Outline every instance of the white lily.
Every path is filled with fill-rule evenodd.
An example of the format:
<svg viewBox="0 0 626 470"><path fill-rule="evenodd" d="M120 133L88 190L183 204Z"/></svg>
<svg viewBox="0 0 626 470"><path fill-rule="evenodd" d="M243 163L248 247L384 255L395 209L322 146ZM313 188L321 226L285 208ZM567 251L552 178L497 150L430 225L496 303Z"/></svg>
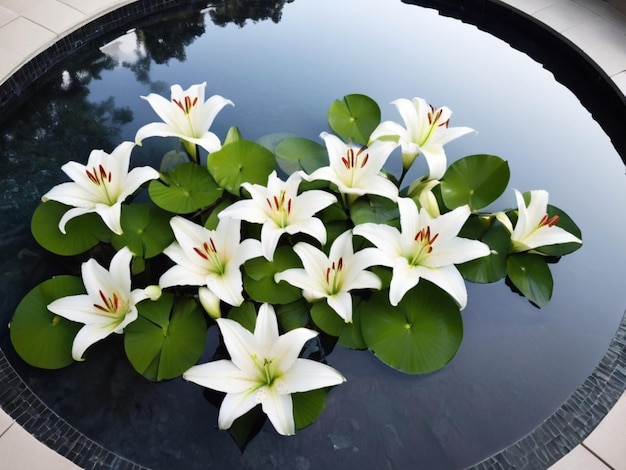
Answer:
<svg viewBox="0 0 626 470"><path fill-rule="evenodd" d="M150 167L133 168L129 173L130 154L135 144L131 142L124 142L119 145L109 154L101 150L92 150L86 165L71 161L63 165L62 170L74 181L60 184L54 187L42 197L43 201L52 200L74 207L66 212L62 217L59 223L59 230L65 234L65 226L70 219L88 213L95 212L99 215L110 230L117 234L122 234L121 220L121 203L144 183L150 180L159 178L159 172Z"/></svg>
<svg viewBox="0 0 626 470"><path fill-rule="evenodd" d="M259 309L254 334L233 320L220 318L216 320L231 359L214 361L192 367L183 374L183 378L207 388L227 393L219 410L218 423L219 429L228 429L235 420L259 404L277 431L284 435L295 435L295 427L291 393L302 392L337 385L345 382L345 378L336 370L322 363L298 357L305 343L318 334L314 331L304 328L297 328L279 336L278 324L273 307L265 303Z"/></svg>
<svg viewBox="0 0 626 470"><path fill-rule="evenodd" d="M504 214L498 214L498 218L511 233L512 252L521 252L544 246L565 243L583 243L580 239L560 227L556 226L560 217L556 215L550 218L547 214L547 209L549 194L544 190L530 190L530 201L527 207L521 192L514 189L518 208L518 219L514 230L508 217Z"/></svg>
<svg viewBox="0 0 626 470"><path fill-rule="evenodd" d="M170 221L176 240L163 251L177 264L162 275L159 281L160 288L175 286L206 286L219 298L230 305L238 306L243 302L243 283L240 267L246 260L263 255L259 240L247 239L240 243L240 221L228 218L222 219L215 230L209 230L180 216L175 216Z"/></svg>
<svg viewBox="0 0 626 470"><path fill-rule="evenodd" d="M163 121L148 124L140 128L137 132L135 138L136 143L140 145L145 138L154 136L163 137L177 137L182 140L188 152L197 160L195 145L199 145L208 152L215 152L221 148L219 137L209 130L218 112L226 105L233 105L232 101L215 94L205 101L205 92L206 82L190 86L186 91L178 84L171 86L171 101L157 94L152 93L141 98L146 100Z"/></svg>
<svg viewBox="0 0 626 470"><path fill-rule="evenodd" d="M327 192L319 190L310 190L298 195L298 188L303 176L300 172L293 173L285 182L279 179L275 171L269 175L267 187L256 184L245 183L241 185L251 194L252 200L241 200L234 203L219 214L220 219L229 217L250 222L263 224L261 231L261 242L265 258L271 261L280 237L283 233L292 234L303 232L309 234L322 244L326 243L326 229L320 219L313 217L314 214L337 201L335 196Z"/></svg>
<svg viewBox="0 0 626 470"><path fill-rule="evenodd" d="M429 179L440 179L446 171L447 163L446 156L443 148L445 144L474 130L468 127L448 127L452 111L446 106L437 109L427 104L424 99L415 97L413 100L399 99L392 102L396 107L402 118L406 127L391 121L386 121L382 123L375 129L370 137L370 141L390 137L397 138L402 150L402 157L403 167L406 171L421 152L425 156L429 169Z"/></svg>
<svg viewBox="0 0 626 470"><path fill-rule="evenodd" d="M337 185L340 193L356 197L366 194L376 194L396 201L398 194L398 188L380 171L391 153L398 146L393 142L376 141L370 147L362 147L345 143L336 136L323 132L320 136L324 139L329 157L329 166L320 168L309 175L302 176L308 181L317 180L325 180Z"/></svg>
<svg viewBox="0 0 626 470"><path fill-rule="evenodd" d="M349 291L356 289L381 289L381 280L374 274L364 269L380 263L379 249L367 248L356 253L353 250L351 231L346 231L338 237L331 246L329 256L320 250L304 242L297 243L293 249L301 259L304 269L298 268L289 269L274 275L277 283L283 280L303 290L303 296L310 302L319 299L326 298L328 305L347 323L352 323L352 299Z"/></svg>
<svg viewBox="0 0 626 470"><path fill-rule="evenodd" d="M154 285L145 289L136 289L131 291L131 281L130 264L133 255L129 248L125 247L115 254L111 261L109 271L92 259L82 264L81 271L83 282L87 293L57 299L47 306L50 311L69 320L86 324L79 331L74 340L72 348L72 356L77 361L82 361L84 352L88 347L113 333L122 333L124 328L136 319L138 315L136 304L148 298L155 300L160 296L160 289Z"/></svg>
<svg viewBox="0 0 626 470"><path fill-rule="evenodd" d="M391 226L369 223L359 225L353 229L353 233L364 237L373 243L384 254L384 260L380 264L393 268L389 297L390 303L394 306L398 304L406 292L418 284L419 280L423 278L437 285L450 294L462 310L467 304L467 292L463 278L455 265L491 254L489 247L480 241L464 239L457 236L460 230L470 215L469 205L462 206L433 219L426 209L418 209L414 201L408 198L399 198L398 203L400 214L401 232Z"/></svg>

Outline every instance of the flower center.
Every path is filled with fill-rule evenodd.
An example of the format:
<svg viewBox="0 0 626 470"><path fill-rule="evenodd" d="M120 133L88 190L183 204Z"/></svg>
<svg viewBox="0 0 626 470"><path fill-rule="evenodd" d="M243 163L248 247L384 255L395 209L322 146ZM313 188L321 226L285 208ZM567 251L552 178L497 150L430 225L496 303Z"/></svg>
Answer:
<svg viewBox="0 0 626 470"><path fill-rule="evenodd" d="M184 113L188 115L189 114L191 109L196 105L198 101L198 97L195 97L192 102L192 100L189 96L185 96L183 101L180 101L176 99L172 99L172 102L176 104Z"/></svg>
<svg viewBox="0 0 626 470"><path fill-rule="evenodd" d="M280 228L284 228L289 225L289 216L291 212L292 204L292 198L286 198L286 190L281 190L278 195L274 195L272 199L265 198L271 212L271 217Z"/></svg>
<svg viewBox="0 0 626 470"><path fill-rule="evenodd" d="M194 252L200 257L211 265L213 271L219 274L224 274L225 269L225 265L222 261L220 257L217 249L213 239L210 237L208 242L204 242L201 247L193 247Z"/></svg>
<svg viewBox="0 0 626 470"><path fill-rule="evenodd" d="M331 265L327 268L326 273L326 281L328 288L328 294L333 295L340 291L342 286L342 277L341 273L343 268L343 260L341 256L337 262L333 261Z"/></svg>
<svg viewBox="0 0 626 470"><path fill-rule="evenodd" d="M545 214L538 224L537 229L538 229L544 226L552 227L557 224L559 220L559 216L555 215L551 218L549 218L548 214Z"/></svg>
<svg viewBox="0 0 626 470"><path fill-rule="evenodd" d="M443 112L443 108L436 109L430 104L430 110L427 115L428 123L429 127L425 136L419 144L421 146L427 142L437 127L448 127L449 123L449 119L445 120L447 121L440 122Z"/></svg>
<svg viewBox="0 0 626 470"><path fill-rule="evenodd" d="M87 169L85 171L88 178L92 183L99 187L103 194L105 199L108 203L110 205L114 204L114 197L110 194L109 187L112 181L112 172L107 172L103 165L99 165L99 168L93 167L91 171Z"/></svg>
<svg viewBox="0 0 626 470"><path fill-rule="evenodd" d="M411 266L415 266L419 265L421 260L433 251L433 245L439 235L438 233L431 236L430 226L428 226L417 232L414 238L415 243L414 247L417 248L413 251L413 255L409 259L409 263Z"/></svg>
<svg viewBox="0 0 626 470"><path fill-rule="evenodd" d="M341 159L345 167L348 171L350 175L350 182L349 186L353 186L356 172L365 167L369 159L369 155L366 151L367 147L362 146L355 154L354 148L350 147L347 152L345 156Z"/></svg>
<svg viewBox="0 0 626 470"><path fill-rule="evenodd" d="M99 290L100 300L101 298L101 303L94 303L93 306L99 310L108 314L124 316L128 311L128 305L126 302L122 301L115 291L109 296L107 297L102 290Z"/></svg>

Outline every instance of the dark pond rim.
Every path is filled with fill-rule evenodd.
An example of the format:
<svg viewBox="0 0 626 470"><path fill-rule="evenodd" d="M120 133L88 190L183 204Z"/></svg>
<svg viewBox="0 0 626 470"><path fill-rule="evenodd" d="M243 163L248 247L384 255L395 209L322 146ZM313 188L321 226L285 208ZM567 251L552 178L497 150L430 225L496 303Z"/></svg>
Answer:
<svg viewBox="0 0 626 470"><path fill-rule="evenodd" d="M574 44L537 20L497 0L402 0L406 3L437 9L441 15L457 18L499 38L538 61L554 74L555 79L572 91L608 135L618 153L626 160L626 136L618 124L626 121L626 98L607 74ZM546 468L560 459L585 439L610 410L626 389L626 315L624 315L607 351L593 372L559 409L527 435L498 453L475 465L476 470L522 468ZM39 441L82 468L120 469L139 470L145 468L106 449L77 430L44 404L18 375L0 347L0 407L22 427ZM132 24L138 26L142 19L158 14L164 15L181 8L190 9L206 6L207 2L186 2L182 0L142 0L119 8L95 20L66 36L26 64L0 85L0 109L9 111L26 99L24 90L35 83L37 79L66 57L80 50L83 46L112 32L122 32Z"/></svg>

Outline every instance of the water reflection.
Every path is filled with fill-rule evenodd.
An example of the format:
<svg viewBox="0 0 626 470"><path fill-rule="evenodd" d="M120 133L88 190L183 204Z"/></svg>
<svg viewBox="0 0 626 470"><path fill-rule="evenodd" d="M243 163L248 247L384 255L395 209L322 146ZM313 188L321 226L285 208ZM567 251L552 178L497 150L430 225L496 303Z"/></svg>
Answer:
<svg viewBox="0 0 626 470"><path fill-rule="evenodd" d="M314 139L324 130L327 104L347 93L362 92L374 97L383 107L384 119L398 118L387 104L398 97L422 96L437 105L450 105L455 125L470 125L481 133L449 146L450 161L470 153L494 153L510 161L513 177L512 186L523 190L545 188L579 223L585 236L585 249L555 266L556 289L550 307L539 311L501 285L470 285L468 308L464 311L465 338L459 354L445 370L422 377L406 377L389 371L370 355L336 348L328 362L348 375L348 382L332 394L321 420L292 439L279 441L271 432L261 432L241 456L226 434L214 431L217 410L205 403L197 389L175 381L153 387L127 367L119 342L99 345L95 352L106 359L101 363L86 363L52 374L22 371L29 384L64 417L107 447L154 468L204 468L209 462L218 467L294 466L324 468L340 463L355 468L403 467L460 468L473 463L522 437L553 412L587 376L604 352L623 314L624 227L619 217L598 217L598 206L607 214L621 214L626 193L622 163L603 132L574 96L537 63L490 35L430 10L387 0L298 0L282 13L285 3L232 2L139 29L112 49L116 58L96 53L80 65L74 60L56 73L52 84L38 93L4 126L1 153L3 234L11 233L13 220L28 234L28 222L24 218L38 198L60 176L59 165L71 158L86 159L91 148L110 148L122 138L132 138L138 126L154 119L151 109L137 97L179 82L184 86L207 80L212 91L234 100L236 107L223 115L221 137L231 124L239 125L247 138L255 139L271 132L286 131ZM27 247L6 235L2 270L15 278L2 297L4 318L18 299L15 290L29 272L12 275ZM213 27L210 22L247 5L252 13L225 22L244 27ZM374 34L360 34L356 45L353 29L344 27L347 18ZM502 206L514 205L512 190L503 197ZM77 393L103 400L75 400Z"/></svg>
<svg viewBox="0 0 626 470"><path fill-rule="evenodd" d="M223 27L231 23L235 24L242 28L250 19L254 22L270 19L276 24L281 20L283 7L287 3L291 3L295 0L228 0L220 4L213 5L207 10L212 21L215 25Z"/></svg>

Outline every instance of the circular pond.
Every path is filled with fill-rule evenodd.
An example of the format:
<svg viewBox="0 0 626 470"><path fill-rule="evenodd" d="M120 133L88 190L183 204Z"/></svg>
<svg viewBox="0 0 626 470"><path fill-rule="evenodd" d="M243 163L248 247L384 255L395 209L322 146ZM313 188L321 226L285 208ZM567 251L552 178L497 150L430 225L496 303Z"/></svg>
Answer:
<svg viewBox="0 0 626 470"><path fill-rule="evenodd" d="M441 16L437 10L393 0L296 0L286 3L252 2L239 10L218 5L206 9L180 8L136 21L129 33L116 32L84 47L32 85L2 124L0 167L2 296L1 325L8 323L20 299L37 283L66 268L61 259L45 255L29 234L30 215L47 189L65 179L58 167L69 160L85 161L93 147L109 151L122 140L133 140L137 128L154 120L153 110L139 96L154 92L169 96L169 85L207 82L207 94L220 94L236 104L222 111L211 130L223 138L231 125L237 125L246 139L256 140L280 131L316 140L327 127L326 116L329 103L349 93L364 93L380 103L384 119L397 119L391 100L420 96L437 106L447 105L454 111L451 126L469 126L479 131L446 145L449 161L480 152L499 156L510 162L512 189L547 189L552 203L565 209L582 229L584 248L552 265L555 287L551 303L539 310L502 283L468 285L468 307L463 311L464 341L455 358L440 372L411 377L391 370L370 354L338 347L326 358L348 381L330 392L321 419L289 439L276 434L269 422L241 453L227 432L217 431L217 409L206 400L201 388L181 379L155 384L140 377L127 362L120 338L110 338L90 348L89 360L55 372L29 368L13 351L6 326L0 330L0 347L28 388L72 427L112 452L102 464L116 467L129 460L147 468L326 468L340 464L344 468L465 468L481 462L529 434L554 413L587 378L602 359L622 320L626 298L622 283L626 254L623 211L626 189L623 163L610 138L578 98L541 64L492 35L457 19ZM149 139L132 159L135 165L152 163L173 147L169 139ZM203 362L211 358L217 345L217 331L211 328ZM495 205L499 208L515 207L514 194L509 189Z"/></svg>

